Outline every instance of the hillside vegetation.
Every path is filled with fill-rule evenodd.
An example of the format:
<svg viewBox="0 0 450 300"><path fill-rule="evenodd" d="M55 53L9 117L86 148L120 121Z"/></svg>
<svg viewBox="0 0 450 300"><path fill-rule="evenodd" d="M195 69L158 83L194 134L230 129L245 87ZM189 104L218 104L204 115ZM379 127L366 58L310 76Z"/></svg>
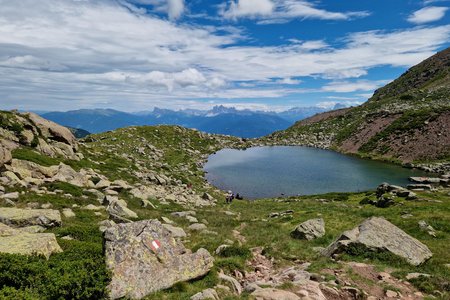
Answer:
<svg viewBox="0 0 450 300"><path fill-rule="evenodd" d="M305 145L336 150L340 152L404 163L419 163L443 161L449 161L450 154L450 48L433 56L410 69L397 79L374 93L373 97L361 106L320 114L299 122L286 130L274 133L262 139L262 143L277 144ZM438 169L446 166L439 165Z"/></svg>

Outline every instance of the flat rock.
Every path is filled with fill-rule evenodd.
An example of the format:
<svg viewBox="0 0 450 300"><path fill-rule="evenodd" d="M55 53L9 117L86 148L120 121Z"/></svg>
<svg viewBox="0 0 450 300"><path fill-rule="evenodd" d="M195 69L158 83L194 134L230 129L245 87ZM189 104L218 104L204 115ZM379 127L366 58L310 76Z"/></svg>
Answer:
<svg viewBox="0 0 450 300"><path fill-rule="evenodd" d="M133 219L138 218L138 215L133 211L128 208L126 202L123 200L114 200L108 205L107 209L106 209L108 213L122 217L129 219Z"/></svg>
<svg viewBox="0 0 450 300"><path fill-rule="evenodd" d="M206 274L212 268L214 259L206 249L199 249L196 253L192 253L164 227L156 220L145 220L136 222L116 225L107 229L104 234L106 264L112 274L112 280L108 287L111 299L123 298L140 299L151 293L171 287L176 283L197 278Z"/></svg>
<svg viewBox="0 0 450 300"><path fill-rule="evenodd" d="M200 223L195 223L189 226L188 227L189 230L196 231L200 231L208 229L206 228L208 227L204 224Z"/></svg>
<svg viewBox="0 0 450 300"><path fill-rule="evenodd" d="M433 256L427 246L423 244L383 218L377 217L371 217L363 222L355 228L345 232L324 250L323 254L330 257L334 254L345 252L350 246L363 247L371 251L388 251L405 259L409 263L413 265L419 265Z"/></svg>
<svg viewBox="0 0 450 300"><path fill-rule="evenodd" d="M61 225L61 216L59 210L45 209L30 209L8 208L2 207L4 208L0 208L0 222L9 225L20 227L35 225L39 225L47 228Z"/></svg>
<svg viewBox="0 0 450 300"><path fill-rule="evenodd" d="M0 223L0 252L3 253L27 255L43 255L48 259L52 253L62 252L62 250L58 244L55 235L52 233L32 233L16 229Z"/></svg>
<svg viewBox="0 0 450 300"><path fill-rule="evenodd" d="M217 293L214 289L209 288L204 290L203 291L196 294L191 297L190 300L218 300L220 299Z"/></svg>
<svg viewBox="0 0 450 300"><path fill-rule="evenodd" d="M323 219L322 218L318 218L316 219L311 219L304 222L300 224L291 232L291 236L295 238L301 239L312 240L316 238L322 237L325 233L325 224Z"/></svg>
<svg viewBox="0 0 450 300"><path fill-rule="evenodd" d="M181 238L186 237L186 234L183 228L170 225L171 224L163 224L162 226L168 230L175 238Z"/></svg>
<svg viewBox="0 0 450 300"><path fill-rule="evenodd" d="M300 300L301 298L295 294L291 292L273 288L264 288L262 289L258 289L254 291L251 295L254 297L258 300Z"/></svg>
<svg viewBox="0 0 450 300"><path fill-rule="evenodd" d="M67 218L71 218L76 216L74 212L73 213L72 209L68 208L64 208L62 212L63 215Z"/></svg>

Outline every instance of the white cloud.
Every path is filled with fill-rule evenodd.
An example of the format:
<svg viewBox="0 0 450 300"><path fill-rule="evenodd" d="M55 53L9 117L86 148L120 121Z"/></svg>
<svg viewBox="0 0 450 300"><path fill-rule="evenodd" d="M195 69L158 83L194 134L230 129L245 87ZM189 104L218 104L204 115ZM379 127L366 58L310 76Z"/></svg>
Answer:
<svg viewBox="0 0 450 300"><path fill-rule="evenodd" d="M185 9L185 5L184 0L167 0L168 2L168 15L171 20L177 19L181 16Z"/></svg>
<svg viewBox="0 0 450 300"><path fill-rule="evenodd" d="M276 80L275 83L289 85L296 85L301 83L303 81L296 79L292 79L294 78L286 77L288 78L284 78Z"/></svg>
<svg viewBox="0 0 450 300"><path fill-rule="evenodd" d="M432 22L437 21L441 19L445 16L445 14L448 9L448 7L443 7L429 6L431 7L426 7L414 12L413 14L408 17L408 21L412 23L419 24L429 23Z"/></svg>
<svg viewBox="0 0 450 300"><path fill-rule="evenodd" d="M325 109L332 109L338 104L342 106L348 107L353 106L357 106L363 103L363 101L324 101L316 104L316 108L317 107Z"/></svg>
<svg viewBox="0 0 450 300"><path fill-rule="evenodd" d="M357 81L338 81L332 82L326 85L322 89L323 91L341 93L347 93L359 91L371 91L376 89L379 87L384 85L390 81L383 80L375 81L363 80L359 80Z"/></svg>
<svg viewBox="0 0 450 300"><path fill-rule="evenodd" d="M339 41L339 48L320 40L289 42L276 46L259 46L239 45L243 35L240 29L212 27L202 27L191 24L176 23L148 14L137 13L115 1L105 0L76 1L68 0L41 0L37 6L35 0L8 1L0 0L0 92L1 106L11 103L27 103L32 105L34 99L43 106L72 108L108 102L111 107L124 107L128 110L156 103L160 106L179 105L184 101L191 106L193 101L212 98L221 99L272 98L305 92L294 85L277 87L273 82L279 80L293 84L305 77L332 79L338 82L327 86L329 90L356 90L343 87L345 82L352 84L351 78L356 78L366 75L371 68L382 66L409 67L432 55L441 47L448 44L450 37L450 26L420 27L395 31L374 31L354 33ZM357 90L372 92L373 84L362 88L361 82Z"/></svg>
<svg viewBox="0 0 450 300"><path fill-rule="evenodd" d="M298 18L307 19L340 20L346 20L368 16L370 13L364 11L354 12L331 12L324 9L317 8L314 4L304 0L231 0L228 5L222 4L220 14L227 19L250 18L258 18L263 20L258 23L262 24L283 23L290 19Z"/></svg>
<svg viewBox="0 0 450 300"><path fill-rule="evenodd" d="M242 17L247 17L266 16L272 13L275 6L272 0L237 0L235 1L231 1L226 9L221 12L224 18L234 19Z"/></svg>

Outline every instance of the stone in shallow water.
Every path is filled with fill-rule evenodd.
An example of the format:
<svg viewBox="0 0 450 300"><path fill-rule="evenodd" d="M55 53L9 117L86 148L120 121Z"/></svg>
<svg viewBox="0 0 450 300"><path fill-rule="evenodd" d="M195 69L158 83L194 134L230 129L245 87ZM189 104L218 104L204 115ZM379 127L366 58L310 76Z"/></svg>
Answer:
<svg viewBox="0 0 450 300"><path fill-rule="evenodd" d="M375 251L388 251L405 259L409 263L413 265L419 265L433 256L428 247L383 218L377 217L372 217L367 219L354 229L345 232L335 241L323 251L323 255L331 256L334 254L344 252L350 247L354 246L359 247L363 247L368 250Z"/></svg>
<svg viewBox="0 0 450 300"><path fill-rule="evenodd" d="M112 279L108 288L112 299L124 297L135 299L140 299L153 292L168 288L178 282L190 280L205 275L212 268L214 259L206 249L199 249L195 254L184 247L182 243L178 240L157 220L146 220L130 223L118 224L107 229L104 234L106 263L112 274Z"/></svg>

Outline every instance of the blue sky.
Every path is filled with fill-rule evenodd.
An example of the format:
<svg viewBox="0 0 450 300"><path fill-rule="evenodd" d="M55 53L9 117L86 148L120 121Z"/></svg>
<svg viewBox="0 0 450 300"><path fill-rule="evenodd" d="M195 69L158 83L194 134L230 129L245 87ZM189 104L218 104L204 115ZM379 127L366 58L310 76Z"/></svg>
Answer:
<svg viewBox="0 0 450 300"><path fill-rule="evenodd" d="M141 111L159 107L175 109L195 108L206 109L219 104L241 108L268 110L282 110L298 106L315 106L330 107L337 103L353 105L366 101L375 89L393 80L413 65L450 45L450 0L367 0L323 1L297 0L184 0L24 0L18 1L0 0L0 108L30 110L69 110L83 108L112 108L125 111Z"/></svg>

